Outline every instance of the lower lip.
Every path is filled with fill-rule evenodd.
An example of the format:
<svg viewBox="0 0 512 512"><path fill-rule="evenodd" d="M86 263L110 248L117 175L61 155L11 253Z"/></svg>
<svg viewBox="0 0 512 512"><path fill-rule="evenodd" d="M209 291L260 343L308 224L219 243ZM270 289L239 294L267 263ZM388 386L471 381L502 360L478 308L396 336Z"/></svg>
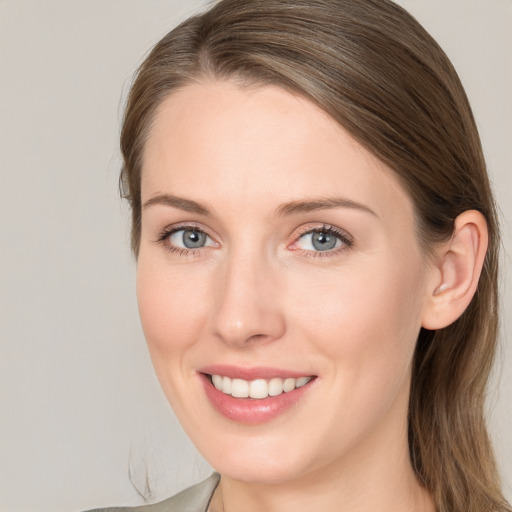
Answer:
<svg viewBox="0 0 512 512"><path fill-rule="evenodd" d="M260 424L271 420L284 413L300 401L308 391L310 387L315 379L313 379L305 385L288 392L284 392L279 395L262 399L240 398L236 398L226 394L216 389L211 382L210 377L204 374L200 374L206 394L212 405L218 412L228 419L232 421L244 424Z"/></svg>

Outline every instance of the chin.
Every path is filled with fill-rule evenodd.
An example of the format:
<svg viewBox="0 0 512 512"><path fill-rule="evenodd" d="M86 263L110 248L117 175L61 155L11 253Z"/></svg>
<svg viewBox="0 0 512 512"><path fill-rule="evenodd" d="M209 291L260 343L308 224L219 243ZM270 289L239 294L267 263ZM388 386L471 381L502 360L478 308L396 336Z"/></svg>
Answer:
<svg viewBox="0 0 512 512"><path fill-rule="evenodd" d="M234 458L231 456L226 460L217 461L212 461L214 469L222 475L235 480L251 484L272 485L284 484L288 481L297 480L302 475L300 469L294 462L285 461L277 455L267 455L255 457Z"/></svg>
<svg viewBox="0 0 512 512"><path fill-rule="evenodd" d="M300 479L311 471L315 462L308 452L309 448L303 439L298 439L288 435L263 435L255 433L241 436L231 432L232 435L228 435L222 439L216 438L210 435L209 441L204 442L205 437L201 437L201 441L195 444L207 461L218 473L228 478L247 483L265 485L276 485Z"/></svg>

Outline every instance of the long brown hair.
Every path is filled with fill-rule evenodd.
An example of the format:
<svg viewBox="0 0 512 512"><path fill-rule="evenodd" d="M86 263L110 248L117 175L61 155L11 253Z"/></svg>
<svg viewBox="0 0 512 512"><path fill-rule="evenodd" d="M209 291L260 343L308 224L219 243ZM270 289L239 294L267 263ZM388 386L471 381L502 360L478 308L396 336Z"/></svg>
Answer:
<svg viewBox="0 0 512 512"><path fill-rule="evenodd" d="M497 286L499 233L496 213L476 125L461 82L445 53L413 17L389 0L221 0L203 14L189 19L160 40L138 70L127 102L121 140L124 163L121 175L122 190L132 207L132 247L136 255L139 249L141 208L140 183L145 144L156 110L166 96L189 83L207 79L236 81L239 85L275 85L312 100L343 126L357 140L393 170L415 203L418 236L427 254L436 242L450 238L455 218L465 210L476 209L486 217L489 233L489 247L477 291L467 311L451 326L437 331L421 330L415 354L409 410L409 441L411 461L420 482L431 492L439 512L511 511L502 495L494 457L484 418L485 391L496 348L498 313Z"/></svg>

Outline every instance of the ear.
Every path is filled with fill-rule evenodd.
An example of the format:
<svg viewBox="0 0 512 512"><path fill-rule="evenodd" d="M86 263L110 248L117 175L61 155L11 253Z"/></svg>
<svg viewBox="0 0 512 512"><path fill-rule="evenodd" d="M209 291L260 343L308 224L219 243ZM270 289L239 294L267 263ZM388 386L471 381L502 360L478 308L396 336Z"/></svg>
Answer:
<svg viewBox="0 0 512 512"><path fill-rule="evenodd" d="M427 329L434 330L443 328L455 322L462 314L468 306L476 290L486 254L488 242L488 235L487 224L484 217L479 211L469 210L458 216L455 221L452 237L447 243L441 244L436 250L437 258L431 269L427 298L423 312L422 326Z"/></svg>

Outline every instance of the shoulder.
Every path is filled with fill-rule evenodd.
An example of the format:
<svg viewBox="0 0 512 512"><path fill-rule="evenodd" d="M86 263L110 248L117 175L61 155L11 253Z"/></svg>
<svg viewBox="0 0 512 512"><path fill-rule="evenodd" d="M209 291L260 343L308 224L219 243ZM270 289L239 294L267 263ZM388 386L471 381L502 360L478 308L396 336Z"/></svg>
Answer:
<svg viewBox="0 0 512 512"><path fill-rule="evenodd" d="M88 512L206 512L208 505L220 479L219 474L213 473L210 477L202 482L188 488L172 497L160 502L154 504L135 507L113 507L91 510Z"/></svg>

